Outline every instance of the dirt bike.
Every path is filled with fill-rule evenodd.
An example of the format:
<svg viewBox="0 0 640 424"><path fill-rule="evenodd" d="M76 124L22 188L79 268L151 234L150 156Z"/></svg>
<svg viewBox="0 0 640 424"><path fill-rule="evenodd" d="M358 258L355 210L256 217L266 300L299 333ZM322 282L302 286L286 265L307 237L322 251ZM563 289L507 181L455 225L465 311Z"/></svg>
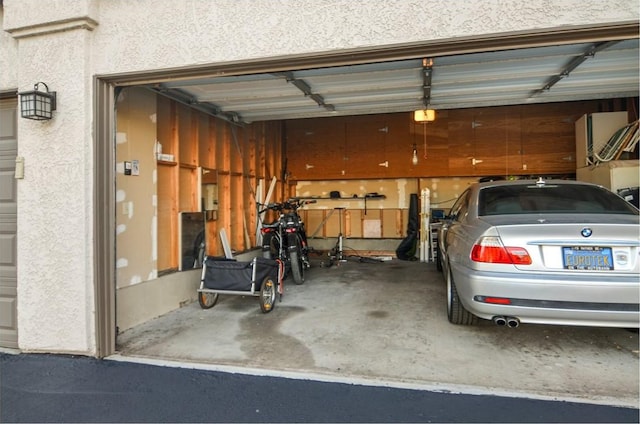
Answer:
<svg viewBox="0 0 640 424"><path fill-rule="evenodd" d="M294 282L299 285L304 283L304 275L305 269L310 267L308 256L309 251L304 223L297 211L301 207L307 204L317 202L313 200L302 200L294 198L280 203L258 204L265 209L259 210L260 214L269 210L277 211L279 215L277 220L269 224L263 224L261 229L262 239L262 249L263 257L269 259L281 259L285 265L286 273L291 272Z"/></svg>

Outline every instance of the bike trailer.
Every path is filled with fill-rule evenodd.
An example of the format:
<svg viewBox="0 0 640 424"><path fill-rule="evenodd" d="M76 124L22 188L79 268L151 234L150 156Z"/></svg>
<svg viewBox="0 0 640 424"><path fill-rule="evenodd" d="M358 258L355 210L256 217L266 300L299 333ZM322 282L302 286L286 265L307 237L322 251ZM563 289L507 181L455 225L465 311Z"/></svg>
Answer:
<svg viewBox="0 0 640 424"><path fill-rule="evenodd" d="M272 310L275 305L276 293L283 294L283 288L282 279L284 270L281 261L257 257L248 262L231 259L211 257L204 257L200 285L198 291L198 298L200 305L203 309L208 309L214 306L218 299L219 294L259 296L261 310L266 313Z"/></svg>

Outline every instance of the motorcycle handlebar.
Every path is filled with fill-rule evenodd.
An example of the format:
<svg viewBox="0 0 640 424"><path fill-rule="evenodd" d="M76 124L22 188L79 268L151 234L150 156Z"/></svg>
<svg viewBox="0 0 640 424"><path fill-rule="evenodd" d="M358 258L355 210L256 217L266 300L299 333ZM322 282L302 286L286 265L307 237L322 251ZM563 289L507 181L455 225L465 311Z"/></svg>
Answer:
<svg viewBox="0 0 640 424"><path fill-rule="evenodd" d="M258 211L261 213L270 210L281 211L287 209L291 209L296 210L306 204L316 203L318 201L315 199L304 200L300 199L293 198L284 202L263 204L261 203L257 203L260 207L264 207L264 209Z"/></svg>

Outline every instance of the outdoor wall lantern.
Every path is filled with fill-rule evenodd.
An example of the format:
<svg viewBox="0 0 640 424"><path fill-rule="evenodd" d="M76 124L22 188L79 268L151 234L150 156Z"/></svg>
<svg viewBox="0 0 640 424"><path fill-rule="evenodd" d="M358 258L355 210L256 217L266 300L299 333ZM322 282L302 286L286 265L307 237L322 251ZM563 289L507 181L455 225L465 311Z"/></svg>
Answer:
<svg viewBox="0 0 640 424"><path fill-rule="evenodd" d="M56 108L56 92L49 92L48 86L43 82L39 82L34 85L34 90L25 92L18 93L20 96L21 117L34 120L48 120L52 118L52 113ZM40 85L44 86L45 91L40 91L39 88Z"/></svg>

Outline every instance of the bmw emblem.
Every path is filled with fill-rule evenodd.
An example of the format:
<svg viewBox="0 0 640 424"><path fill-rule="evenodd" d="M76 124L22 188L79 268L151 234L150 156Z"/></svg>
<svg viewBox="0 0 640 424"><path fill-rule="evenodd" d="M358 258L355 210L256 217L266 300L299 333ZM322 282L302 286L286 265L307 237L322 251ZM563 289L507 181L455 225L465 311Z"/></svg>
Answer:
<svg viewBox="0 0 640 424"><path fill-rule="evenodd" d="M581 230L581 235L586 238L586 237L590 237L592 234L592 230L590 228L586 227Z"/></svg>

